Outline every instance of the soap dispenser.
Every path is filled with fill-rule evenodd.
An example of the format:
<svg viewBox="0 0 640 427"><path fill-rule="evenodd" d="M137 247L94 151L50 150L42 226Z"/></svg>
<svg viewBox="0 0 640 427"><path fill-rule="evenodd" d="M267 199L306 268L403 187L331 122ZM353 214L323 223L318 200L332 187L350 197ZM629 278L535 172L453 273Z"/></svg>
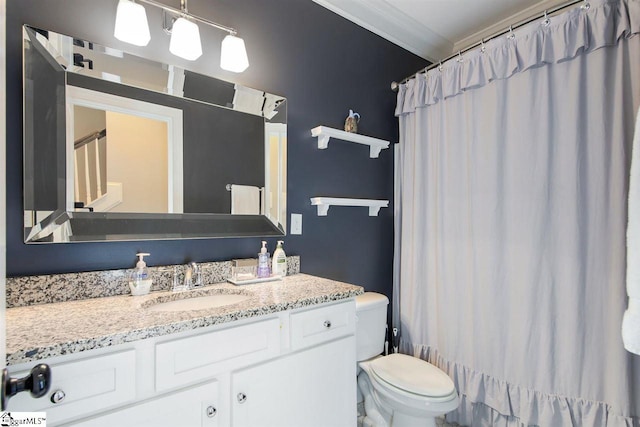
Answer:
<svg viewBox="0 0 640 427"><path fill-rule="evenodd" d="M129 279L129 286L131 291L131 295L135 296L148 294L151 288L152 282L148 269L144 260L144 256L150 256L150 253L137 253L136 255L139 259L134 270L131 273Z"/></svg>
<svg viewBox="0 0 640 427"><path fill-rule="evenodd" d="M271 274L269 262L269 254L266 247L267 242L262 240L262 247L258 256L258 261L257 274L258 278L265 278L270 277Z"/></svg>

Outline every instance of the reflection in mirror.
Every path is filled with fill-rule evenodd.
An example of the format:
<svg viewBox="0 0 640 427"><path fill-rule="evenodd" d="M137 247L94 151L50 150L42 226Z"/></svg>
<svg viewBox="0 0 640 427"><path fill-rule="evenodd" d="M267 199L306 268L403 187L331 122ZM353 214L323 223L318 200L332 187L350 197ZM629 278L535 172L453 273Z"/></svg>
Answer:
<svg viewBox="0 0 640 427"><path fill-rule="evenodd" d="M79 125L74 127L74 179L74 209L91 208L95 212L121 212L182 213L181 209L176 210L169 202L168 186L168 146L166 124L160 121L110 111L74 106L74 121ZM141 174L140 166L141 160L154 174ZM91 130L87 133L87 129L78 129L91 123ZM123 198L126 187L127 200Z"/></svg>
<svg viewBox="0 0 640 427"><path fill-rule="evenodd" d="M181 209L176 211L169 202L167 170L168 170L168 148L166 124L160 121L124 114L75 106L74 111L74 121L85 125L89 121L78 121L81 116L92 115L96 118L101 118L102 124L87 134L74 127L74 136L84 135L74 141L74 208L85 208L90 207L96 212L123 212L182 213ZM139 173L142 160L148 169L153 170L152 174ZM125 190L126 188L127 200L123 198Z"/></svg>
<svg viewBox="0 0 640 427"><path fill-rule="evenodd" d="M266 183L265 190L267 195L266 199L267 201L266 216L274 222L279 218L286 218L286 188L283 187L286 182L286 157L287 153L286 136L286 125L281 123L268 123L266 126L266 139L265 168ZM284 194L284 198L279 196Z"/></svg>
<svg viewBox="0 0 640 427"><path fill-rule="evenodd" d="M183 213L182 180L183 173L182 110L134 100L72 86L68 86L66 91L67 119L67 143L73 143L73 148L68 146L67 151L75 154L67 160L67 181L69 185L73 184L73 191L67 191L67 210L82 210L96 212Z"/></svg>
<svg viewBox="0 0 640 427"><path fill-rule="evenodd" d="M286 228L286 100L282 97L190 72L172 65L161 64L92 43L24 26L24 177L25 241L29 243L86 241L284 235Z"/></svg>

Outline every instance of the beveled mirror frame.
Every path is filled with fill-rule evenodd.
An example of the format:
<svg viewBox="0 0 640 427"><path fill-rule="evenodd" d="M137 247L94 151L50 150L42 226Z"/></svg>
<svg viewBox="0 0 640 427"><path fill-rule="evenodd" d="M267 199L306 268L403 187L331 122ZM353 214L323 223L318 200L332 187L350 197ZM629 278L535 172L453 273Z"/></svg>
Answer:
<svg viewBox="0 0 640 427"><path fill-rule="evenodd" d="M286 98L262 93L265 99L261 113L266 123L277 114L279 123L284 122L284 146L279 152L278 176L277 218L267 215L237 215L214 213L131 213L85 212L69 209L67 193L73 186L68 183L67 159L68 133L65 128L65 88L69 83L69 78L78 76L59 57L51 56L50 47L42 45L42 34L50 33L24 25L23 53L24 127L24 239L26 243L53 243L109 241L269 236L281 236L286 234ZM40 62L45 61L55 72L56 87L48 89L50 93L38 92L38 82L34 82L30 54L41 55ZM196 73L188 73L201 81L208 79L214 84L228 84L236 88L236 97L239 90L260 92ZM46 117L48 121L44 126L51 128L45 142L34 137L42 123L36 123L36 118ZM102 83L108 85L119 84L125 89L159 93L136 84L112 83L112 76ZM39 106L36 100L48 99L54 97L46 112L38 111ZM159 64L123 52L124 56L156 64L161 67L178 67ZM265 114L264 104L276 99L275 106ZM182 96L178 98L200 102L206 101ZM92 49L110 49L91 43ZM229 105L208 104L229 110ZM84 79L94 79L94 77L80 76Z"/></svg>

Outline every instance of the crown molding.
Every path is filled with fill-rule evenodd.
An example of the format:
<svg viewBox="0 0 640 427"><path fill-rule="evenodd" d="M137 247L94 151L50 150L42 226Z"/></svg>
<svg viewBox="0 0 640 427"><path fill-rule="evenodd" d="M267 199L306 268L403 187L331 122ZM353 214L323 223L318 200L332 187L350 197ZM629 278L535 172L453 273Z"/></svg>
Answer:
<svg viewBox="0 0 640 427"><path fill-rule="evenodd" d="M454 43L444 38L418 22L386 1L382 0L312 0L316 3L360 26L419 56L433 62L452 53Z"/></svg>
<svg viewBox="0 0 640 427"><path fill-rule="evenodd" d="M312 0L317 4L417 55L433 63L449 56L453 53L464 49L513 25L561 4L567 0L541 0L526 8L481 30L459 40L450 40L438 34L396 7L388 0Z"/></svg>

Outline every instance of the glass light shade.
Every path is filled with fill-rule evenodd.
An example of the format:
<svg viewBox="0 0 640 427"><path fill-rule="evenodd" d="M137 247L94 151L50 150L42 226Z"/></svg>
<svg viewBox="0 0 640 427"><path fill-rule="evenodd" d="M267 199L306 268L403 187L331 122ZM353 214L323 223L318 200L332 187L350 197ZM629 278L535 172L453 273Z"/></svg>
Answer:
<svg viewBox="0 0 640 427"><path fill-rule="evenodd" d="M202 55L202 48L198 25L186 19L187 18L179 17L173 24L171 32L171 36L169 49L172 54L188 60L194 60L198 58Z"/></svg>
<svg viewBox="0 0 640 427"><path fill-rule="evenodd" d="M221 52L220 67L225 70L238 73L248 69L249 63L243 39L232 35L228 35L222 40Z"/></svg>
<svg viewBox="0 0 640 427"><path fill-rule="evenodd" d="M150 33L145 8L141 5L129 0L119 0L117 8L114 36L116 39L138 46L146 46L150 40Z"/></svg>

